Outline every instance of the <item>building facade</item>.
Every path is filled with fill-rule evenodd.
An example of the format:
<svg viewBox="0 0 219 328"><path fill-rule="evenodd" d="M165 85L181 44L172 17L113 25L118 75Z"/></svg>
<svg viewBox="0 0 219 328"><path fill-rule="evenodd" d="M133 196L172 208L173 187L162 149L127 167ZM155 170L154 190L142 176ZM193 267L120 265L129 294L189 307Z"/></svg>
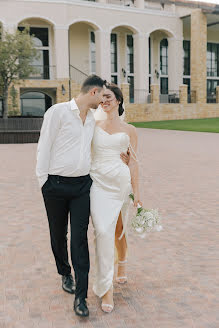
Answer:
<svg viewBox="0 0 219 328"><path fill-rule="evenodd" d="M39 54L38 59L33 62L33 66L37 68L37 73L11 88L9 106L11 114L20 114L24 116L43 116L44 112L54 103L69 100L79 92L81 83L89 74L94 73L121 86L125 96L128 119L133 120L150 120L182 118L219 116L218 94L219 78L219 6L180 0L155 0L151 1L137 0L99 0L95 1L75 0L1 0L0 5L0 15L1 35L5 31L12 32L17 29L22 30L27 24L30 28L30 32L34 37L34 42ZM0 99L0 113L3 107ZM17 107L13 106L17 100Z"/></svg>

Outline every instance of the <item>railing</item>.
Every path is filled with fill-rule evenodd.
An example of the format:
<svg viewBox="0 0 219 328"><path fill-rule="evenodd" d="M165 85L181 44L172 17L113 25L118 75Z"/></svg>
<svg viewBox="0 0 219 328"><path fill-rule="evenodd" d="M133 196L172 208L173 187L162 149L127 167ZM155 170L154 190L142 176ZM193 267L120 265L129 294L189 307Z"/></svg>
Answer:
<svg viewBox="0 0 219 328"><path fill-rule="evenodd" d="M27 79L38 79L51 80L56 79L56 66L38 65L32 65L32 66L35 70L35 72L31 74L30 75L28 78L24 78ZM22 78L22 76L19 77Z"/></svg>
<svg viewBox="0 0 219 328"><path fill-rule="evenodd" d="M141 104L150 103L151 101L151 95L150 95L148 90L144 89L135 89L134 92L134 103Z"/></svg>
<svg viewBox="0 0 219 328"><path fill-rule="evenodd" d="M6 120L0 118L0 144L26 143L37 143L39 138L41 126L42 124L43 118L25 118L21 116L22 117L10 117Z"/></svg>
<svg viewBox="0 0 219 328"><path fill-rule="evenodd" d="M168 94L160 94L159 99L160 97L160 103L179 103L179 91L173 90L169 90Z"/></svg>
<svg viewBox="0 0 219 328"><path fill-rule="evenodd" d="M207 103L216 103L216 93L214 92L210 92L212 93L207 93Z"/></svg>
<svg viewBox="0 0 219 328"><path fill-rule="evenodd" d="M72 65L70 65L70 79L79 84L82 84L84 80L88 77L88 74L85 73L80 70Z"/></svg>
<svg viewBox="0 0 219 328"><path fill-rule="evenodd" d="M196 91L194 90L190 90L190 93L188 93L188 103L196 103Z"/></svg>

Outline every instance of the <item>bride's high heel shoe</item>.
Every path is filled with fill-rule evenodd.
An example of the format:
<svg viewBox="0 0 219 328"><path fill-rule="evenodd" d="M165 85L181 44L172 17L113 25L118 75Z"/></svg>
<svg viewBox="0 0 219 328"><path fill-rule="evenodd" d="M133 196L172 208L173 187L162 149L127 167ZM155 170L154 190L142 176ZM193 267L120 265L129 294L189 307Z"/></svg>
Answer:
<svg viewBox="0 0 219 328"><path fill-rule="evenodd" d="M111 304L102 303L104 302L102 300L101 308L103 312L107 313L111 313L113 311L114 307L114 302L113 305ZM110 291L112 291L112 297L113 295L113 285L112 285L109 290Z"/></svg>
<svg viewBox="0 0 219 328"><path fill-rule="evenodd" d="M117 276L116 281L117 283L121 284L125 284L127 281L127 276ZM127 262L127 259L123 261L118 261L118 266L125 266Z"/></svg>

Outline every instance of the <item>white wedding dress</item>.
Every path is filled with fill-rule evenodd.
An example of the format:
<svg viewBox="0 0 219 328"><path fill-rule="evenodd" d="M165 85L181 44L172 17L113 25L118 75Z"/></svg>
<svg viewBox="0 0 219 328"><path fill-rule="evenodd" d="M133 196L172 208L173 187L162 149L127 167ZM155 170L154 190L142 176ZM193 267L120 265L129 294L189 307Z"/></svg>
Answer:
<svg viewBox="0 0 219 328"><path fill-rule="evenodd" d="M128 209L130 202L129 195L131 191L131 179L129 167L120 160L120 154L127 151L130 143L130 138L125 132L121 132L113 134L108 133L98 126L96 126L92 143L92 162L90 174L93 181L90 193L91 209L91 215L94 228L95 238L96 264L96 268L95 279L93 289L96 295L102 297L111 287L113 280L114 271L115 229L120 211L122 212L123 228L122 237L126 230L128 218Z"/></svg>

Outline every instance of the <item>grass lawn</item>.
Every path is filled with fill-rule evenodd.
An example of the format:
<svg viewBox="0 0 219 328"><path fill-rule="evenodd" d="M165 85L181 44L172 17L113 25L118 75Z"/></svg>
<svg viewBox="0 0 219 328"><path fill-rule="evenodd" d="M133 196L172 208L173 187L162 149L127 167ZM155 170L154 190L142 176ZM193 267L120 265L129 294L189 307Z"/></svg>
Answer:
<svg viewBox="0 0 219 328"><path fill-rule="evenodd" d="M147 122L143 122L129 123L136 127L145 128L159 129L174 130L188 131L205 132L219 133L219 116L218 118L196 119L181 120L159 121Z"/></svg>

